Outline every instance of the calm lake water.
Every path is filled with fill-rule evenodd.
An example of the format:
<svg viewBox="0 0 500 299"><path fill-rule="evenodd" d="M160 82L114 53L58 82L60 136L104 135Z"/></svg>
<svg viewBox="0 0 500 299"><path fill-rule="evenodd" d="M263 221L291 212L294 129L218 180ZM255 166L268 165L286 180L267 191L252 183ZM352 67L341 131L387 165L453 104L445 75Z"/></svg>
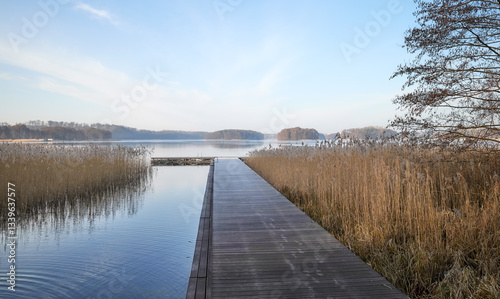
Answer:
<svg viewBox="0 0 500 299"><path fill-rule="evenodd" d="M117 198L103 200L97 208L99 212L89 216L82 212L80 216L68 215L64 221L51 219L50 214L45 220L31 221L30 226L19 229L16 247L16 292L9 291L7 280L9 248L3 238L0 250L0 298L184 298L191 266L200 213L209 166L183 166L179 167L155 167L151 183L147 187L125 192ZM102 142L98 144L119 144L129 146L145 146L152 149L152 157L244 156L251 150L272 146L276 147L281 142L271 141L156 141Z"/></svg>
<svg viewBox="0 0 500 299"><path fill-rule="evenodd" d="M305 141L287 141L265 140L258 141L256 140L128 140L126 141L111 141L93 142L93 144L113 145L140 146L144 146L153 150L153 157L240 157L244 157L251 151L271 147L275 148L284 145L299 145L304 144L313 145L317 142L311 140ZM89 142L72 142L69 144L85 144ZM59 143L68 143L66 142L56 142Z"/></svg>

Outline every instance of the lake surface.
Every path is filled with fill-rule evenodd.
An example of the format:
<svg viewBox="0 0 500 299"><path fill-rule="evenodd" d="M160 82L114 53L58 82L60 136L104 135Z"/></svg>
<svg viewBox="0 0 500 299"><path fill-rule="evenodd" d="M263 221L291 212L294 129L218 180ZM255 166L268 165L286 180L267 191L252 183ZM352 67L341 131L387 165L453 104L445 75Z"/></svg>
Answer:
<svg viewBox="0 0 500 299"><path fill-rule="evenodd" d="M147 187L125 192L120 197L102 201L93 216L68 216L65 221L55 220L48 216L45 220L31 221L30 225L17 230L16 259L16 292L9 291L7 280L9 248L3 237L0 249L0 298L184 298L190 271L200 214L209 166L183 166L179 167L155 167L151 182ZM245 156L249 151L271 146L276 147L285 142L267 141L154 141L99 142L99 144L119 144L129 146L145 146L151 149L153 157L176 157Z"/></svg>
<svg viewBox="0 0 500 299"><path fill-rule="evenodd" d="M123 145L136 147L139 146L144 146L153 150L152 157L240 157L244 157L250 152L254 150L258 150L271 147L276 148L285 145L300 145L304 144L313 145L317 142L311 140L303 141L287 141L265 140L127 140L125 141L100 141L92 142L92 144L113 145ZM84 141L77 141L75 142L48 142L46 143L79 144L87 144L90 142Z"/></svg>

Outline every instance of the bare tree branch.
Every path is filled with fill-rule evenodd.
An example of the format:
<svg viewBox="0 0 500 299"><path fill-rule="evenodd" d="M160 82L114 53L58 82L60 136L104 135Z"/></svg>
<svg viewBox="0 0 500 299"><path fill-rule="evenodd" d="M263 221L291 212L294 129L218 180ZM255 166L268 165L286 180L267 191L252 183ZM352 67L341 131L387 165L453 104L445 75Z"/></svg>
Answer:
<svg viewBox="0 0 500 299"><path fill-rule="evenodd" d="M406 79L403 89L412 86L413 90L398 96L393 100L407 115L393 119L391 126L413 136L425 136L430 140L448 143L461 140L468 144L483 142L500 145L500 0L418 0L416 13L417 25L406 32L404 46L408 52L417 55L411 63L399 66L391 78L405 75ZM420 135L418 131L426 133Z"/></svg>

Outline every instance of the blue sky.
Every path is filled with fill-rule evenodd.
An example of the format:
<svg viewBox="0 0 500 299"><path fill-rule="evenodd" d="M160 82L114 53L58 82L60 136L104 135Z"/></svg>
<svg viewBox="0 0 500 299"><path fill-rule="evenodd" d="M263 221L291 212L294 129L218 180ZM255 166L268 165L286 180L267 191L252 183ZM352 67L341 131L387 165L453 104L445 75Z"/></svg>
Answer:
<svg viewBox="0 0 500 299"><path fill-rule="evenodd" d="M386 126L398 111L392 100L400 91L405 78L389 79L398 64L412 59L402 47L404 32L414 24L414 2L409 0L359 0L351 1L329 0L305 1L219 0L175 1L77 1L65 0L13 1L2 0L0 4L0 122L17 123L32 120L45 120L112 123L145 129L160 130L166 129L211 131L228 128L256 130L267 133L277 133L281 128L298 126L314 128L324 133L332 133L348 128L372 125Z"/></svg>

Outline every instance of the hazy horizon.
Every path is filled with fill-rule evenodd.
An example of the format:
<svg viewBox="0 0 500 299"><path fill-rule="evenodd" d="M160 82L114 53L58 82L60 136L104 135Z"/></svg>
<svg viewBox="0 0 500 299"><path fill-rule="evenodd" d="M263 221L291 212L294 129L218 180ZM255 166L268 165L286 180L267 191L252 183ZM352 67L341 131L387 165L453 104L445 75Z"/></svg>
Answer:
<svg viewBox="0 0 500 299"><path fill-rule="evenodd" d="M138 130L144 130L156 132L168 131L189 132L202 132L207 133L225 130L248 131L254 131L262 133L265 135L278 135L279 131L275 133L266 133L254 130L244 129L236 127L230 127L212 131L200 129L190 130L185 130L181 129L177 130L172 130L167 128L165 129L153 130L135 127L125 126L126 127ZM344 128L338 131L332 132L324 132L316 129L317 128L311 128L299 127L302 129L315 129L321 134L329 135L332 134L340 133L344 130L356 129L373 128L393 130L396 131L394 128L389 128L380 126L372 125L368 125L364 127L360 127ZM7 124L11 126L19 124L29 125L30 120L26 122L18 123L13 124L9 123ZM86 125L90 126L95 123L75 123L81 125ZM123 126L123 125L110 124L106 124L98 123L102 125L119 126ZM49 120L58 123L62 121ZM285 129L290 129L293 127L286 127ZM46 120L44 124L48 125ZM39 121L38 119L34 121ZM2 124L0 121L0 125Z"/></svg>

